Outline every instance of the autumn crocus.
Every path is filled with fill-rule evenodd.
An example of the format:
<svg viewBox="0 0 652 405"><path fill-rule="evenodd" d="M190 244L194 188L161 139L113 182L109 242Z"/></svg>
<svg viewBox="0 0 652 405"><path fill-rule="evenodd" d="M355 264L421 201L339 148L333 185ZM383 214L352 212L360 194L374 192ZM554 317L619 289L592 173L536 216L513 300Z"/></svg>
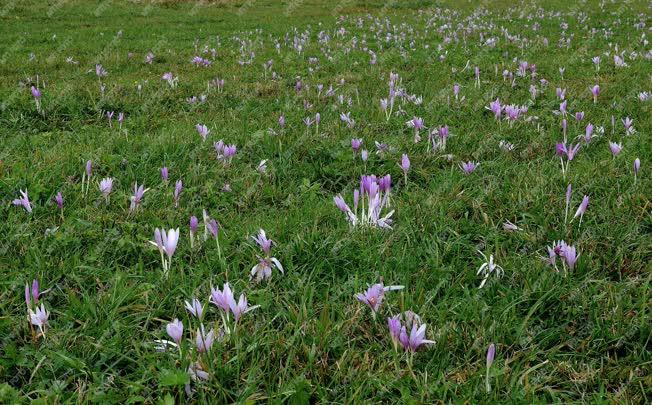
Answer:
<svg viewBox="0 0 652 405"><path fill-rule="evenodd" d="M357 300L367 305L371 309L374 316L378 311L383 301L385 292L392 291L400 290L404 288L404 286L384 286L381 282L376 284L372 285L363 293L356 294L355 297Z"/></svg>
<svg viewBox="0 0 652 405"><path fill-rule="evenodd" d="M155 228L154 241L150 241L150 243L157 247L160 253L163 268L165 275L167 275L171 266L171 259L176 250L179 238L179 229L171 229L166 232L165 229Z"/></svg>
<svg viewBox="0 0 652 405"><path fill-rule="evenodd" d="M600 86L597 84L590 88L590 91L593 97L593 101L595 105L597 103L597 99L600 92Z"/></svg>
<svg viewBox="0 0 652 405"><path fill-rule="evenodd" d="M190 235L191 249L194 248L194 241L198 228L198 220L196 216L191 216L189 223Z"/></svg>
<svg viewBox="0 0 652 405"><path fill-rule="evenodd" d="M163 182L167 184L169 177L169 169L166 167L162 167L160 170L161 177L163 181Z"/></svg>
<svg viewBox="0 0 652 405"><path fill-rule="evenodd" d="M346 214L348 221L352 227L361 226L367 226L376 227L384 229L391 229L393 210L381 217L382 210L389 207L390 186L381 189L379 181L375 175L370 176L361 176L360 189L354 191L354 205L353 210L348 206L341 195L334 196L334 203L342 212ZM361 208L361 213L358 209L358 202L362 199Z"/></svg>
<svg viewBox="0 0 652 405"><path fill-rule="evenodd" d="M137 181L134 185L134 193L130 198L130 209L129 207L130 212L134 212L140 205L145 192L149 190L150 189L145 189L143 185L138 186Z"/></svg>
<svg viewBox="0 0 652 405"><path fill-rule="evenodd" d="M197 330L195 343L198 353L204 353L210 350L215 340L215 333L213 329L206 333L203 323Z"/></svg>
<svg viewBox="0 0 652 405"><path fill-rule="evenodd" d="M84 194L85 189L87 194L90 186L90 182L92 175L92 161L88 160L85 165L85 170L82 176L82 180L81 184L82 190L82 194Z"/></svg>
<svg viewBox="0 0 652 405"><path fill-rule="evenodd" d="M494 343L491 343L488 348L487 350L486 361L486 391L490 393L491 389L489 378L489 371L491 366L494 361L496 349Z"/></svg>
<svg viewBox="0 0 652 405"><path fill-rule="evenodd" d="M260 229L257 235L251 237L256 242L263 252L265 256L258 256L259 263L252 267L250 274L250 278L259 282L270 278L272 273L272 269L275 268L279 270L283 275L284 271L283 267L277 258L271 256L271 247L274 242L270 239L268 239L264 230Z"/></svg>
<svg viewBox="0 0 652 405"><path fill-rule="evenodd" d="M485 261L479 268L477 272L477 276L478 275L482 274L483 278L479 288L483 288L483 287L491 274L495 273L497 277L501 277L504 272L503 268L501 266L494 262L494 258L491 254L488 259L485 254L479 251L478 251Z"/></svg>
<svg viewBox="0 0 652 405"><path fill-rule="evenodd" d="M399 165L404 174L405 183L407 186L407 175L411 164L409 158L407 154L403 154Z"/></svg>
<svg viewBox="0 0 652 405"><path fill-rule="evenodd" d="M579 215L580 219L579 226L581 227L582 218L588 207L589 201L589 196L585 195L582 200L582 201L575 214L573 218L574 219L578 217Z"/></svg>
<svg viewBox="0 0 652 405"><path fill-rule="evenodd" d="M464 174L468 175L474 172L480 164L476 162L470 161L466 162L464 162L460 164L460 168L464 173Z"/></svg>
<svg viewBox="0 0 652 405"><path fill-rule="evenodd" d="M45 332L48 326L49 312L45 308L43 303L41 303L40 307L36 307L36 311L33 311L30 307L28 310L29 317L31 325L38 327L40 331L41 335L45 336Z"/></svg>
<svg viewBox="0 0 652 405"><path fill-rule="evenodd" d="M587 144L591 142L593 134L594 129L594 125L590 123L588 123L585 129L585 132L584 139Z"/></svg>
<svg viewBox="0 0 652 405"><path fill-rule="evenodd" d="M611 142L609 144L609 148L614 158L622 151L622 145L621 143Z"/></svg>
<svg viewBox="0 0 652 405"><path fill-rule="evenodd" d="M182 321L175 318L172 322L166 325L166 330L167 334L171 337L176 344L179 345L182 339L183 335L183 331L184 329Z"/></svg>
<svg viewBox="0 0 652 405"><path fill-rule="evenodd" d="M203 306L199 300L195 298L192 298L191 301L185 301L185 307L188 311L189 312L198 319L202 321L203 315Z"/></svg>
<svg viewBox="0 0 652 405"><path fill-rule="evenodd" d="M178 180L175 184L175 188L173 194L174 204L175 208L178 208L180 196L183 189L183 184L182 180Z"/></svg>
<svg viewBox="0 0 652 405"><path fill-rule="evenodd" d="M637 175L640 169L640 159L638 158L637 157L634 161L633 165L634 177L634 183L636 183Z"/></svg>
<svg viewBox="0 0 652 405"><path fill-rule="evenodd" d="M18 206L22 206L28 213L32 213L32 206L30 200L29 201L28 191L19 190L21 197L12 201L13 205Z"/></svg>
<svg viewBox="0 0 652 405"><path fill-rule="evenodd" d="M101 193L105 199L107 204L109 203L109 196L112 191L113 187L113 178L105 178L100 181L99 185L99 189Z"/></svg>
<svg viewBox="0 0 652 405"><path fill-rule="evenodd" d="M37 88L35 86L31 86L31 93L35 101L37 112L41 113L42 112L41 105L41 91Z"/></svg>
<svg viewBox="0 0 652 405"><path fill-rule="evenodd" d="M206 125L201 124L197 124L195 127L198 133L201 137L203 141L205 141L210 133L210 131Z"/></svg>
<svg viewBox="0 0 652 405"><path fill-rule="evenodd" d="M352 138L351 141L351 145L354 155L357 153L363 142L363 140L358 138Z"/></svg>
<svg viewBox="0 0 652 405"><path fill-rule="evenodd" d="M27 308L31 308L31 304L34 303L35 305L38 304L39 296L40 298L39 284L38 280L34 279L30 287L30 283L26 283L25 288L25 300Z"/></svg>
<svg viewBox="0 0 652 405"><path fill-rule="evenodd" d="M421 138L420 135L420 131L424 129L425 129L425 127L423 119L419 117L414 117L411 120L406 122L407 126L414 129L414 141L415 143L419 142Z"/></svg>
<svg viewBox="0 0 652 405"><path fill-rule="evenodd" d="M566 224L568 215L568 212L572 195L572 186L569 182L566 192L565 197L565 207L564 224Z"/></svg>

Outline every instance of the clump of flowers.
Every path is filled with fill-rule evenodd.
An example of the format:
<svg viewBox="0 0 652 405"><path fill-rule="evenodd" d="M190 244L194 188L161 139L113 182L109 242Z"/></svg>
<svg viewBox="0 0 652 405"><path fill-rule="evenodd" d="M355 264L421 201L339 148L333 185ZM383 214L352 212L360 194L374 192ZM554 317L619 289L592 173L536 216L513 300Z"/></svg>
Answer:
<svg viewBox="0 0 652 405"><path fill-rule="evenodd" d="M259 263L252 267L250 274L252 280L255 276L256 283L270 278L272 274L272 269L274 268L278 269L281 273L285 273L283 267L277 258L271 256L271 248L273 243L275 244L272 240L267 238L264 230L260 229L257 236L252 236L252 238L258 245L264 253L264 257L258 256Z"/></svg>
<svg viewBox="0 0 652 405"><path fill-rule="evenodd" d="M39 284L38 280L34 279L31 285L28 282L25 286L25 299L30 327L32 333L36 337L43 336L45 339L45 333L48 326L49 313L46 309L43 302L41 302L40 306L38 305L41 294L39 290ZM37 334L33 328L34 327L38 328Z"/></svg>
<svg viewBox="0 0 652 405"><path fill-rule="evenodd" d="M348 206L341 195L334 196L334 203L346 215L349 222L353 227L374 227L384 229L391 229L393 210L383 215L382 212L390 206L391 178L389 175L379 178L374 175L362 175L360 183L360 188L355 190L353 196L353 210ZM358 209L360 205L360 212Z"/></svg>
<svg viewBox="0 0 652 405"><path fill-rule="evenodd" d="M394 345L396 351L399 347L408 352L413 353L417 352L423 345L435 344L435 341L426 339L426 324L422 322L420 317L412 311L407 311L400 315L387 318L390 336Z"/></svg>
<svg viewBox="0 0 652 405"><path fill-rule="evenodd" d="M564 240L553 242L552 246L547 247L548 257L543 259L547 262L546 263L554 267L555 271L559 272L556 259L560 257L564 273L574 270L577 261L580 255L575 247L567 244Z"/></svg>

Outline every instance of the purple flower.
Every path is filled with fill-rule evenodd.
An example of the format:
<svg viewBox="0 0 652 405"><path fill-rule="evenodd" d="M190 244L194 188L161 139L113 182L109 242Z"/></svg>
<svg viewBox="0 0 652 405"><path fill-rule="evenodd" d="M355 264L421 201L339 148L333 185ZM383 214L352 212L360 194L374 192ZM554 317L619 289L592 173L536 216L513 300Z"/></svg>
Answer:
<svg viewBox="0 0 652 405"><path fill-rule="evenodd" d="M584 139L586 143L590 143L591 139L592 141L592 136L594 128L593 124L589 123L588 123L585 130L585 134Z"/></svg>
<svg viewBox="0 0 652 405"><path fill-rule="evenodd" d="M206 334L203 323L197 330L196 339L196 345L198 353L203 353L209 351L212 346L214 342L215 336L214 330L212 329Z"/></svg>
<svg viewBox="0 0 652 405"><path fill-rule="evenodd" d="M260 228L258 235L256 236L252 236L252 239L256 242L267 256L270 252L273 241L272 240L267 238L264 230Z"/></svg>
<svg viewBox="0 0 652 405"><path fill-rule="evenodd" d="M496 120L500 120L503 109L500 102L498 98L494 101L490 102L489 107L485 107L488 109L494 114Z"/></svg>
<svg viewBox="0 0 652 405"><path fill-rule="evenodd" d="M581 145L579 142L578 144L574 145L570 145L569 149L568 149L566 154L569 161L572 161L577 153Z"/></svg>
<svg viewBox="0 0 652 405"><path fill-rule="evenodd" d="M29 201L28 191L19 190L21 195L21 197L17 199L14 199L12 203L16 206L22 206L28 213L32 213L32 208L30 200Z"/></svg>
<svg viewBox="0 0 652 405"><path fill-rule="evenodd" d="M213 237L217 239L219 231L219 225L216 220L211 218L206 224L207 229Z"/></svg>
<svg viewBox="0 0 652 405"><path fill-rule="evenodd" d="M426 324L422 324L417 327L417 323L413 323L412 328L408 336L407 331L405 326L402 327L399 337L400 342L406 351L415 352L423 345L426 344L434 344L434 341L425 339L426 331Z"/></svg>
<svg viewBox="0 0 652 405"><path fill-rule="evenodd" d="M189 226L191 234L195 235L198 229L198 218L195 216L191 216L189 223Z"/></svg>
<svg viewBox="0 0 652 405"><path fill-rule="evenodd" d="M63 197L60 190L54 198L54 200L59 209L63 210L64 201Z"/></svg>
<svg viewBox="0 0 652 405"><path fill-rule="evenodd" d="M486 368L490 368L493 362L494 361L496 348L494 343L491 343L488 348L487 352L486 361Z"/></svg>
<svg viewBox="0 0 652 405"><path fill-rule="evenodd" d="M406 176L408 171L409 171L411 163L407 154L403 154L402 157L401 161L399 165L403 171Z"/></svg>
<svg viewBox="0 0 652 405"><path fill-rule="evenodd" d="M614 157L618 155L622 150L622 144L620 143L610 142L609 145L610 150L613 156Z"/></svg>
<svg viewBox="0 0 652 405"><path fill-rule="evenodd" d="M175 318L172 322L166 325L166 330L169 336L175 341L177 345L180 344L183 334L183 323Z"/></svg>
<svg viewBox="0 0 652 405"><path fill-rule="evenodd" d="M585 115L583 111L579 111L581 112L576 112L575 117L576 121L579 122L583 119Z"/></svg>
<svg viewBox="0 0 652 405"><path fill-rule="evenodd" d="M600 92L600 86L597 84L590 88L591 95L592 93L594 103L597 103L597 99Z"/></svg>
<svg viewBox="0 0 652 405"><path fill-rule="evenodd" d="M205 141L210 132L206 125L201 124L197 124L196 127L196 129L198 133L202 138L203 141Z"/></svg>
<svg viewBox="0 0 652 405"><path fill-rule="evenodd" d="M169 177L169 171L167 167L162 167L160 170L162 180L165 182L167 182Z"/></svg>
<svg viewBox="0 0 652 405"><path fill-rule="evenodd" d="M576 212L573 218L577 218L578 216L582 217L586 211L589 203L589 196L585 195L583 198L581 203Z"/></svg>
<svg viewBox="0 0 652 405"><path fill-rule="evenodd" d="M365 149L361 151L361 158L365 163L368 159L368 150Z"/></svg>
<svg viewBox="0 0 652 405"><path fill-rule="evenodd" d="M211 287L211 296L209 302L220 308L224 311L228 313L230 311L231 303L235 304L234 297L228 282L223 285L223 291Z"/></svg>
<svg viewBox="0 0 652 405"><path fill-rule="evenodd" d="M140 205L145 192L149 190L150 189L145 189L143 185L138 186L137 181L134 185L134 193L130 198L131 202L130 207L130 212L132 212L136 210Z"/></svg>
<svg viewBox="0 0 652 405"><path fill-rule="evenodd" d="M32 300L36 306L38 302L40 294L39 289L39 282L35 278L32 282L31 286L27 283L25 286L25 301L28 308L31 306L31 302Z"/></svg>
<svg viewBox="0 0 652 405"><path fill-rule="evenodd" d="M156 228L154 234L154 241L150 241L150 243L157 247L161 255L163 267L165 274L169 271L171 263L171 259L177 247L179 238L179 229L169 229L167 232L163 229ZM164 256L164 255L167 255L167 261Z"/></svg>
<svg viewBox="0 0 652 405"><path fill-rule="evenodd" d="M363 142L363 140L358 138L355 138L351 139L351 146L354 153L357 153Z"/></svg>
<svg viewBox="0 0 652 405"><path fill-rule="evenodd" d="M466 162L460 163L460 167L463 172L467 175L468 175L474 172L480 164L476 162L470 161Z"/></svg>
<svg viewBox="0 0 652 405"><path fill-rule="evenodd" d="M107 201L108 201L109 194L112 192L113 184L113 178L105 178L103 179L102 179L99 185L99 189L102 194Z"/></svg>
<svg viewBox="0 0 652 405"><path fill-rule="evenodd" d="M92 173L92 161L90 160L89 159L86 163L85 169L86 175L89 179L91 177Z"/></svg>
<svg viewBox="0 0 652 405"><path fill-rule="evenodd" d="M566 245L561 252L561 255L564 259L566 263L571 271L573 270L577 261L579 257L579 253L578 255L575 247L570 245Z"/></svg>
<svg viewBox="0 0 652 405"><path fill-rule="evenodd" d="M102 66L101 64L96 64L95 68L96 76L99 78L105 77L108 73Z"/></svg>
<svg viewBox="0 0 652 405"><path fill-rule="evenodd" d="M189 302L190 301L185 301L185 308L194 316L200 320L203 318L203 306L199 300L195 298L191 298L193 299Z"/></svg>
<svg viewBox="0 0 652 405"><path fill-rule="evenodd" d="M634 174L637 175L640 169L640 159L638 158L637 157L634 161L633 166L634 170Z"/></svg>
<svg viewBox="0 0 652 405"><path fill-rule="evenodd" d="M389 286L385 287L382 283L378 283L371 286L363 293L357 294L355 297L357 300L369 306L369 307L374 313L378 312L381 305L386 291L390 291L399 290L405 288L402 286Z"/></svg>
<svg viewBox="0 0 652 405"><path fill-rule="evenodd" d="M180 199L180 195L183 189L183 184L181 179L175 183L175 187L174 191L173 196L175 207L178 207L179 199Z"/></svg>
<svg viewBox="0 0 652 405"><path fill-rule="evenodd" d="M38 327L43 334L47 326L48 322L49 314L45 308L43 303L41 303L40 307L37 307L35 313L30 307L28 310L30 321L31 324Z"/></svg>
<svg viewBox="0 0 652 405"><path fill-rule="evenodd" d="M31 86L31 93L34 98L34 99L39 100L41 97L41 93L39 89L34 86Z"/></svg>
<svg viewBox="0 0 652 405"><path fill-rule="evenodd" d="M267 238L264 230L260 229L257 236L252 236L252 238L264 252L265 255L264 259L259 257L259 263L252 267L250 274L251 274L251 278L256 277L256 281L260 282L260 281L271 278L272 270L273 268L277 268L281 273L285 273L283 267L278 259L274 257L271 257L271 249L273 242L272 240Z"/></svg>
<svg viewBox="0 0 652 405"><path fill-rule="evenodd" d="M396 348L397 345L400 344L400 336L402 327L400 319L397 314L397 316L387 318L390 336Z"/></svg>

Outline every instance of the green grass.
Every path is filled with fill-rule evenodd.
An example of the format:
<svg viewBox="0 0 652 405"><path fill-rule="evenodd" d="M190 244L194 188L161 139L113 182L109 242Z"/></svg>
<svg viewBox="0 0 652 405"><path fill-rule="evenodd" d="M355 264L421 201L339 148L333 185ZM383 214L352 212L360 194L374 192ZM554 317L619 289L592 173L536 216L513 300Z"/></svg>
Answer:
<svg viewBox="0 0 652 405"><path fill-rule="evenodd" d="M175 317L198 328L183 306L194 295L206 303L211 288L227 281L259 309L245 315L236 332L220 342L202 360L211 378L194 386L193 401L214 403L253 402L472 402L644 402L651 396L649 291L652 257L651 104L636 97L650 88L650 46L641 42L651 23L645 1L617 4L545 2L491 4L482 13L475 3L414 1L391 3L355 0L336 4L312 0L298 3L256 0L252 2L158 2L11 2L0 7L0 235L0 402L87 403L184 402L191 341L186 331L183 352L156 352L152 341L167 338L164 326ZM362 174L393 175L394 230L352 230L331 199L340 192L350 204L352 191ZM555 87L567 87L568 111L587 114L580 126L569 116L569 139L584 133L586 122L605 127L605 135L582 147L564 180L553 146L562 139ZM420 314L435 344L411 356L393 350L385 318L408 309ZM498 124L484 107L498 96L504 103L527 104L530 85L540 78L550 82L528 110L537 121ZM261 227L277 244L272 250L287 270L258 285L248 280L259 250L250 238ZM35 277L48 292L42 299L51 314L46 337L35 338L27 321L22 288ZM453 159L426 152L425 140L415 145L404 121L421 116L430 129L446 123L452 132L446 151ZM399 73L406 91L424 97L421 105L404 104L405 114L386 121L379 107L391 71ZM187 220L204 209L221 223L222 262L212 240L190 249ZM181 238L168 278L162 274L158 252L149 244L155 227L181 227ZM560 238L576 246L581 255L574 272L559 274L543 262L547 247ZM378 281L407 287L387 294L377 318L352 296ZM582 222L563 225L564 195L568 182L573 184L572 216L584 193L592 199ZM477 250L493 255L506 272L502 278L491 277L483 289L475 272L483 261ZM521 59L536 64L537 79L517 78L514 88L500 74L506 69L515 72ZM216 161L212 143L220 138L239 147L229 168ZM129 215L127 203L135 182L148 186L140 212ZM353 105L341 107L335 98L317 98L316 84L334 85ZM218 49L211 68L193 67L197 46ZM93 185L87 198L79 192L85 160L94 161ZM103 204L96 182L107 175L116 179L110 205ZM366 165L351 155L350 138L359 136L371 153ZM492 341L498 348L491 370L491 393L485 392L485 354ZM35 209L31 215L10 203L26 187ZM44 114L38 114L28 88L39 76ZM108 127L105 111L126 113L124 131ZM238 37L256 54L252 65L241 66ZM321 112L320 133L307 132L301 120ZM407 187L397 163L405 152L412 161ZM476 173L466 177L457 166L468 159L482 162ZM98 62L108 70L103 97L93 68ZM304 34L310 39L301 55L291 49L292 37ZM172 188L178 178L185 184L178 209L172 205ZM467 100L459 105L446 103L456 82ZM219 310L206 305L206 325L219 326ZM637 133L626 137L619 119L632 116ZM570 48L558 48L563 22L569 23ZM627 68L614 68L614 46L626 53ZM224 92L206 92L207 81L224 77ZM389 143L395 150L383 157L375 154L374 141ZM375 38L380 29L393 33L406 38L388 43ZM264 78L262 64L271 58L279 79ZM353 130L340 123L338 113L350 111L357 124ZM496 48L479 47L479 33L499 39ZM213 130L203 144L193 126L201 122ZM279 136L268 135L282 113L288 124ZM60 190L65 198L64 219L51 199ZM174 90L160 79L169 70L180 78ZM607 142L623 142L623 152L613 160ZM594 105L587 87L600 83L599 102ZM161 184L159 168L169 166L171 185ZM185 98L208 94L206 104L189 105ZM509 234L501 228L508 219L523 229ZM511 154L498 149L502 139L517 145ZM474 88L473 66L480 66L482 86ZM297 76L311 88L300 93L293 90ZM640 157L641 171L635 184L631 164ZM378 63L371 66L363 45L377 53ZM501 28L529 42L508 42ZM255 171L262 159L269 159L267 175ZM590 59L602 55L601 70L596 72ZM142 63L150 49L157 57L152 65ZM332 36L328 43L317 42L320 30ZM527 19L541 7L545 18ZM394 25L376 24L370 17L389 20ZM612 136L611 115L618 121ZM346 52L356 37L357 49ZM633 27L643 19L646 29ZM566 67L563 81L557 68ZM79 65L65 63L70 55ZM221 192L227 182L233 192Z"/></svg>

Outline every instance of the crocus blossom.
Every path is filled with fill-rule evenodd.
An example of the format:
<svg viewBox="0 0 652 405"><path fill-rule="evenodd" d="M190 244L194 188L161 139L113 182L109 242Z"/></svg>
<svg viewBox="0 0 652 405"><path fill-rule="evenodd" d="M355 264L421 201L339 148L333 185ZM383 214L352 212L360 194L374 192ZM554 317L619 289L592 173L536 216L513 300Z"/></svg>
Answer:
<svg viewBox="0 0 652 405"><path fill-rule="evenodd" d="M366 227L367 226L385 229L391 229L392 222L391 217L394 212L393 210L383 216L381 212L388 206L389 202L390 188L386 186L386 190L381 190L379 183L375 175L369 176L361 176L360 189L354 191L354 205L353 210L348 206L341 195L334 196L334 203L346 215L349 222L353 227L360 226ZM361 204L358 203L361 198ZM359 205L361 209L357 210Z"/></svg>
<svg viewBox="0 0 652 405"><path fill-rule="evenodd" d="M28 213L32 213L32 206L30 200L29 201L28 191L19 190L21 197L12 201L12 204L16 206L22 206Z"/></svg>
<svg viewBox="0 0 652 405"><path fill-rule="evenodd" d="M404 286L394 285L396 286L384 286L381 282L376 284L372 285L363 293L356 294L355 297L357 300L369 306L373 313L377 313L382 303L384 297L384 293L388 291L393 291L400 290L404 288Z"/></svg>
<svg viewBox="0 0 652 405"><path fill-rule="evenodd" d="M182 322L175 318L172 322L166 325L166 331L171 338L175 341L178 346L183 336L183 331L184 327Z"/></svg>
<svg viewBox="0 0 652 405"><path fill-rule="evenodd" d="M264 230L260 229L257 235L251 238L256 242L263 252L264 256L258 256L259 263L252 267L250 274L251 278L258 282L271 278L272 270L274 268L278 269L281 273L285 273L283 267L277 258L271 256L271 249L273 242L272 240L267 238Z"/></svg>

